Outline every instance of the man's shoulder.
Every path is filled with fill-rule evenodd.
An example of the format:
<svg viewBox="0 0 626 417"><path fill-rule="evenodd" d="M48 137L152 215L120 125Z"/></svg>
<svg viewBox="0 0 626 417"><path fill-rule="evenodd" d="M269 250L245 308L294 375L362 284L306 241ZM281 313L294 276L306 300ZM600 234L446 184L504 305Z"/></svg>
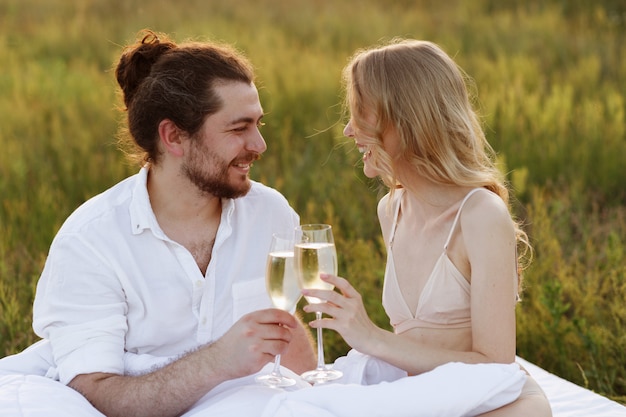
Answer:
<svg viewBox="0 0 626 417"><path fill-rule="evenodd" d="M277 190L264 184L255 181L251 181L251 188L245 197L251 199L263 199L274 200L287 203L286 197L281 193Z"/></svg>
<svg viewBox="0 0 626 417"><path fill-rule="evenodd" d="M60 231L69 233L78 231L101 219L103 219L122 205L127 205L131 198L133 189L135 185L135 175L124 179L103 192L93 196L76 208L65 221Z"/></svg>

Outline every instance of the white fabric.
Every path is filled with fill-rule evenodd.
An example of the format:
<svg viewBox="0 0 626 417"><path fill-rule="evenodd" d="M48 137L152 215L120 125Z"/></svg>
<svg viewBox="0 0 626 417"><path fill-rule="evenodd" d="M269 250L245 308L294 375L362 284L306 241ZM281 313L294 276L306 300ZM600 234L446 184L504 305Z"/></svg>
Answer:
<svg viewBox="0 0 626 417"><path fill-rule="evenodd" d="M253 375L219 384L182 417L285 417L289 416L308 417L342 417L365 416L396 417L420 415L450 417L473 416L491 410L515 400L519 396L526 377L517 364L501 365L495 364L473 365L451 363L419 376L406 377L404 372L380 360L353 351L334 366L345 371L345 377L335 383L312 387L288 369L282 368L283 373L296 379L298 385L281 390L265 387L255 383ZM0 378L0 415L15 417L102 417L101 413L96 410L80 395L61 383L39 376L8 375ZM270 373L273 364L269 363L260 373ZM359 385L360 381L370 385Z"/></svg>
<svg viewBox="0 0 626 417"><path fill-rule="evenodd" d="M509 403L518 397L527 377L516 364L505 365L493 364L473 365L451 363L419 376L395 378L398 374L398 369L360 353L351 357L343 364L343 370L353 366L365 373L351 372L350 377L356 380L366 379L370 385L360 385L343 380L333 383L311 387L300 385L281 390L262 387L254 383L254 377L249 377L221 384L197 403L193 410L185 414L184 417L327 417L348 417L361 416L396 417L411 416L448 417L475 416ZM388 382L375 383L372 378L374 374ZM291 377L299 378L288 370L283 371ZM268 366L261 372L268 372L272 369ZM369 372L369 379L364 376Z"/></svg>
<svg viewBox="0 0 626 417"><path fill-rule="evenodd" d="M331 384L310 389L283 393L273 398L263 412L262 417L328 416L337 417L369 416L392 417L412 417L416 416L449 417L476 416L495 409L514 401L519 395L527 377L517 365L486 364L472 365L457 363L449 363L422 375L402 378L395 381L363 386L352 384Z"/></svg>
<svg viewBox="0 0 626 417"><path fill-rule="evenodd" d="M82 395L70 388L58 382L42 376L34 375L9 375L0 377L0 416L5 417L104 417L104 415L95 409Z"/></svg>
<svg viewBox="0 0 626 417"><path fill-rule="evenodd" d="M391 365L377 358L363 354L352 348L347 355L339 358L334 363L333 368L341 371L343 375L340 381L343 384L371 385L377 383L394 381L407 376L407 372L401 369Z"/></svg>
<svg viewBox="0 0 626 417"><path fill-rule="evenodd" d="M49 370L48 375L67 384L76 374L96 372L124 373L124 352L165 358L181 354L220 337L245 313L272 306L265 290L264 271L272 233L292 231L300 220L284 197L274 190L255 182L246 196L232 200L224 200L221 220L206 277L201 274L192 256L184 247L168 238L160 228L152 211L146 187L147 169L143 168L140 172L86 202L68 218L53 241L45 267L38 285L34 308L34 329L38 335L51 341L56 366ZM246 261L234 261L235 256Z"/></svg>
<svg viewBox="0 0 626 417"><path fill-rule="evenodd" d="M0 359L0 376L5 375L30 375L45 376L54 363L51 348L48 340L40 340L29 347L20 353L5 357Z"/></svg>
<svg viewBox="0 0 626 417"><path fill-rule="evenodd" d="M537 381L544 391L550 403L554 417L626 417L626 406L620 404L607 398L559 377L527 361L522 358L518 357L517 362Z"/></svg>
<svg viewBox="0 0 626 417"><path fill-rule="evenodd" d="M54 367L54 360L51 346L49 340L42 339L29 347L20 353L5 357L0 359L0 375L29 375L46 376L50 369ZM124 375L140 375L162 367L166 365L177 358L177 356L167 357L161 357L145 354L136 354L125 352L123 357L124 369Z"/></svg>
<svg viewBox="0 0 626 417"><path fill-rule="evenodd" d="M212 417L229 416L280 417L294 415L301 417L338 417L337 410L321 409L327 405L334 407L350 401L344 410L351 407L352 416L432 416L426 409L436 402L436 407L456 407L461 399L456 395L441 395L450 392L456 383L468 384L460 379L463 374L475 379L488 377L483 369L454 364L436 371L441 375L451 374L452 385L435 377L436 373L428 373L417 377L403 378L396 368L391 367L383 362L369 359L351 352L346 358L340 358L335 365L345 371L348 378L344 383L359 382L370 384L375 382L374 378L391 381L400 376L396 382L365 386L331 384L311 388L288 369L283 368L282 372L298 380L299 384L283 391L262 387L254 383L254 375L221 384L204 397L185 417ZM40 376L0 375L0 417L103 417L84 398L71 389L59 383ZM516 360L526 369L545 391L553 411L553 417L626 417L626 407L554 375L521 358ZM509 365L498 365L498 374L506 377ZM499 393L491 398L504 402L508 399ZM46 358L31 350L31 357L41 357L45 364ZM268 364L260 373L271 372L272 364ZM519 374L515 371L508 382L515 382ZM128 362L139 364L145 357L136 362L137 356ZM446 385L439 391L437 385ZM394 414L385 414L388 408ZM438 414L449 417L455 414ZM354 407L360 407L360 412L355 411ZM471 384L480 388L482 384Z"/></svg>

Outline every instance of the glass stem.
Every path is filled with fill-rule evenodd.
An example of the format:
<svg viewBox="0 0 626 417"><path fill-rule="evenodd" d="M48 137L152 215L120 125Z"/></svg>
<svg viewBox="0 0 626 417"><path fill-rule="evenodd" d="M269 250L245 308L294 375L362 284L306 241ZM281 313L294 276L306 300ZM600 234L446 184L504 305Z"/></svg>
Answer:
<svg viewBox="0 0 626 417"><path fill-rule="evenodd" d="M275 356L275 358L274 367L272 371L272 374L278 375L282 374L280 372L280 367L281 355L279 354Z"/></svg>
<svg viewBox="0 0 626 417"><path fill-rule="evenodd" d="M317 370L324 370L325 368L324 350L323 346L322 333L322 328L317 326L317 355L318 359L317 364ZM322 319L322 312L316 312L316 318L318 321Z"/></svg>

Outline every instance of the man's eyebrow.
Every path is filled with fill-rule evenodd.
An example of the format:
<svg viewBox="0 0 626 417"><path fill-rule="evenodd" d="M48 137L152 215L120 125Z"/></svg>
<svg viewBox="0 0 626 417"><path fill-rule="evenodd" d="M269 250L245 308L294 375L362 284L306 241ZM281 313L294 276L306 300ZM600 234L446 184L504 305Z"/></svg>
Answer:
<svg viewBox="0 0 626 417"><path fill-rule="evenodd" d="M226 125L230 126L235 125L241 123L251 123L255 124L259 122L266 115L264 114L263 114L256 120L250 117L242 117L231 121Z"/></svg>

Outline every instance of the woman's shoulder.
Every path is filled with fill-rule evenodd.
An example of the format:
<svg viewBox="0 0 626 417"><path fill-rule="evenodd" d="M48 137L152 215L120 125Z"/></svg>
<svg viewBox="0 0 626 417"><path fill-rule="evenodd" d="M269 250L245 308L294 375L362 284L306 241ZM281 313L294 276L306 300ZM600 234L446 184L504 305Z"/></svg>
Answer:
<svg viewBox="0 0 626 417"><path fill-rule="evenodd" d="M508 229L513 227L513 220L507 204L498 195L493 192L483 188L478 192L474 192L464 203L460 216L460 221L463 229L469 229L488 230L494 227L503 227Z"/></svg>
<svg viewBox="0 0 626 417"><path fill-rule="evenodd" d="M478 214L482 213L489 214L505 214L510 217L509 211L506 204L499 195L485 188L477 188L469 192L464 206L463 211Z"/></svg>
<svg viewBox="0 0 626 417"><path fill-rule="evenodd" d="M399 200L402 194L403 188L398 188L391 192L391 191L384 195L379 201L377 207L377 211L379 219L381 222L385 220L391 221L392 219Z"/></svg>

